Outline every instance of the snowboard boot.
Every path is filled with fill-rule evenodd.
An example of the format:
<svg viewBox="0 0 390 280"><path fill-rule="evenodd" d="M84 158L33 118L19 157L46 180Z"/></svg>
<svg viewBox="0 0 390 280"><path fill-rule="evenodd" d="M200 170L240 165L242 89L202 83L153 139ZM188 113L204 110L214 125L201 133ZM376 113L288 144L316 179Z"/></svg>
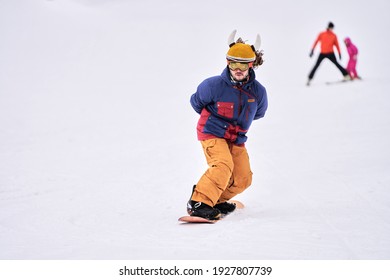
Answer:
<svg viewBox="0 0 390 280"><path fill-rule="evenodd" d="M192 198L192 196L196 187L196 185L193 185L193 186L190 198L188 202L187 203L187 212L190 216L191 215L190 213L192 210L192 206L190 202L191 202Z"/></svg>
<svg viewBox="0 0 390 280"><path fill-rule="evenodd" d="M223 202L224 203L219 203L214 206L214 208L218 209L222 214L228 214L232 212L236 209L236 205L235 203Z"/></svg>
<svg viewBox="0 0 390 280"><path fill-rule="evenodd" d="M187 211L190 216L196 216L204 218L210 220L217 220L221 217L221 213L219 210L212 207L204 203L191 200L187 203Z"/></svg>

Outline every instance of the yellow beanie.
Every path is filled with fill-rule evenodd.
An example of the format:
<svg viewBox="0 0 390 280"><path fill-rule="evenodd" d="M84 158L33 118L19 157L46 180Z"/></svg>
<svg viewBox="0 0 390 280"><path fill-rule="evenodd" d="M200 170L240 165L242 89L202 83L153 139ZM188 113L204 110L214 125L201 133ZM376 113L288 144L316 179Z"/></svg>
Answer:
<svg viewBox="0 0 390 280"><path fill-rule="evenodd" d="M231 46L226 55L226 59L241 62L251 62L255 61L256 57L255 51L253 49L249 44L241 43L236 43Z"/></svg>

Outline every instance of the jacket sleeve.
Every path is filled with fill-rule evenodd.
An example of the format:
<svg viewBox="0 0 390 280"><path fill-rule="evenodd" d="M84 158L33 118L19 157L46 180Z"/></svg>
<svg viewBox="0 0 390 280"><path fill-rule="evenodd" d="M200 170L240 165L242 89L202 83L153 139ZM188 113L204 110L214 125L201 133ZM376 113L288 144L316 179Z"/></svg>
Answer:
<svg viewBox="0 0 390 280"><path fill-rule="evenodd" d="M317 37L313 45L312 46L312 47L313 52L316 46L320 40L321 36L321 32Z"/></svg>
<svg viewBox="0 0 390 280"><path fill-rule="evenodd" d="M337 37L335 36L334 40L334 44L337 50L339 55L341 55L341 51L339 45Z"/></svg>
<svg viewBox="0 0 390 280"><path fill-rule="evenodd" d="M264 117L268 107L268 101L266 89L262 86L260 88L260 92L258 102L258 106L254 119L256 120L261 118Z"/></svg>
<svg viewBox="0 0 390 280"><path fill-rule="evenodd" d="M353 46L353 54L356 55L358 54L358 50L356 46L355 45L351 45Z"/></svg>
<svg viewBox="0 0 390 280"><path fill-rule="evenodd" d="M211 103L212 100L211 95L211 89L209 83L205 79L198 87L196 92L191 96L190 101L191 104L194 110L199 114L201 113L202 109L206 107L207 104Z"/></svg>
<svg viewBox="0 0 390 280"><path fill-rule="evenodd" d="M354 53L353 49L351 45L350 44L347 48L348 53L351 58L354 54Z"/></svg>

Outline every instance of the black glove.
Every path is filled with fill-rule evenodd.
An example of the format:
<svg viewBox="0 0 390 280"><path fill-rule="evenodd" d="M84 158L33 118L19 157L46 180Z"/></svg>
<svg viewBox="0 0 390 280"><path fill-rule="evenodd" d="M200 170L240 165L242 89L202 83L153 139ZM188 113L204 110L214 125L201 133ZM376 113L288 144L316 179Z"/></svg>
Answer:
<svg viewBox="0 0 390 280"><path fill-rule="evenodd" d="M309 55L310 59L313 55L314 53L314 50L311 50L310 54Z"/></svg>

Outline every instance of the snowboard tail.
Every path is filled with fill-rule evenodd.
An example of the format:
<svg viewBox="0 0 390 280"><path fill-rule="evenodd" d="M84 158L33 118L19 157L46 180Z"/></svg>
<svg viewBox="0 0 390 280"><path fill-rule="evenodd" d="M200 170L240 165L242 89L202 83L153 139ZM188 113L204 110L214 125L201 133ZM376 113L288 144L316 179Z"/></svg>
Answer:
<svg viewBox="0 0 390 280"><path fill-rule="evenodd" d="M186 223L214 223L218 221L219 220L211 220L204 218L196 216L183 216L179 218L178 221Z"/></svg>

